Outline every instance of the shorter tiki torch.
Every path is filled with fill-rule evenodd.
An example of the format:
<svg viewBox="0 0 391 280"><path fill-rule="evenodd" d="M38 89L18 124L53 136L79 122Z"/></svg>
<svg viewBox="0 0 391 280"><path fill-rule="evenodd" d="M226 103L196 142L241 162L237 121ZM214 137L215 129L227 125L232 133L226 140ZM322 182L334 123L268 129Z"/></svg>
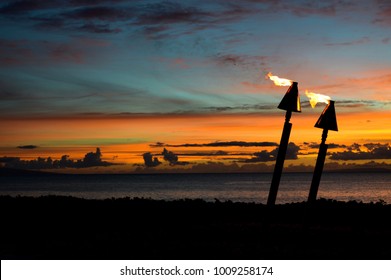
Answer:
<svg viewBox="0 0 391 280"><path fill-rule="evenodd" d="M316 199L323 169L328 147L328 146L325 142L327 138L328 130L338 131L338 129L335 110L334 101L330 100L329 103L323 111L321 115L315 125L315 127L323 129L322 138L314 171L310 190L308 200L311 203L316 201Z"/></svg>

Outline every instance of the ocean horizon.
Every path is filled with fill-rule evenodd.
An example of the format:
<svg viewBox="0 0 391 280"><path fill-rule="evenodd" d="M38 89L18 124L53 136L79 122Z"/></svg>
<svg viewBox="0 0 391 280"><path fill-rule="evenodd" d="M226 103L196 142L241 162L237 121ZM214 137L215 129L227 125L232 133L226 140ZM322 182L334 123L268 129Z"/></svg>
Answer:
<svg viewBox="0 0 391 280"><path fill-rule="evenodd" d="M21 196L31 196L35 197L49 195L70 196L89 199L103 199L128 197L133 198L148 198L160 200L201 199L208 201L222 201L266 203L272 177L272 173L212 173L202 174L195 174L65 174L46 175L48 174L14 175L0 176L0 195ZM372 173L324 172L319 187L318 198L331 199L341 201L349 201L353 200L367 203L380 201L391 204L391 173ZM306 201L312 178L312 173L283 173L281 180L276 203L281 204Z"/></svg>

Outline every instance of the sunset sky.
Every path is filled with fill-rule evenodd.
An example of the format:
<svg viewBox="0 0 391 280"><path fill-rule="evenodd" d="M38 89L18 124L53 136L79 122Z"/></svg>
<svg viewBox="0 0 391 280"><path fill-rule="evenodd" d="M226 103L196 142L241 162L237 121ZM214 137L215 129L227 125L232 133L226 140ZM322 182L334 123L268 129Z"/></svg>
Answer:
<svg viewBox="0 0 391 280"><path fill-rule="evenodd" d="M322 131L313 127L326 104L319 104L312 110L304 91L308 90L330 96L335 102L339 132L330 131L327 141L330 145L327 162L331 167L372 162L391 164L391 2L387 0L329 1L228 0L196 1L54 0L1 1L0 9L0 156L3 166L11 157L20 160L34 160L38 157L60 159L62 155L69 155L70 160L82 160L86 154L100 148L103 161L116 165L63 168L75 172L142 172L191 170L196 172L213 171L270 171L274 164L275 151L280 140L285 112L276 108L288 88L276 86L264 76L269 72L298 82L303 113L293 113L290 151L285 165L302 170L314 165ZM145 156L148 152L161 163L148 167ZM161 154L165 147L167 156Z"/></svg>

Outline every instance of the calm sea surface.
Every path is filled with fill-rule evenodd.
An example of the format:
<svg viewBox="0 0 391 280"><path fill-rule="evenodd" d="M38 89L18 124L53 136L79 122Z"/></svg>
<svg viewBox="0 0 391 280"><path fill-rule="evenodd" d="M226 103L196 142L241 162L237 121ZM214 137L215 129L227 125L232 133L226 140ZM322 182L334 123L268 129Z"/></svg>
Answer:
<svg viewBox="0 0 391 280"><path fill-rule="evenodd" d="M20 195L32 196L51 195L61 195L97 199L128 197L139 197L170 200L189 198L194 199L199 198L209 201L216 199L223 201L228 200L246 202L266 203L271 181L272 174L160 174L156 175L40 175L6 176L0 176L0 195L9 195L13 196ZM324 173L319 187L318 198L334 199L344 201L354 200L366 202L375 202L381 200L391 203L391 173ZM312 173L285 173L281 179L278 196L277 203L301 202L307 199L312 177Z"/></svg>

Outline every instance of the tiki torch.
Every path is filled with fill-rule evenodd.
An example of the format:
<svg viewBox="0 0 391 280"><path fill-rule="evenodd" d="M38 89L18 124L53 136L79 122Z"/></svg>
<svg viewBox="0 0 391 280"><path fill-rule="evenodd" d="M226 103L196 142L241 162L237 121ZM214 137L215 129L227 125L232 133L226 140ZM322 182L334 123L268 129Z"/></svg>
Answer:
<svg viewBox="0 0 391 280"><path fill-rule="evenodd" d="M329 100L328 104L323 111L315 125L315 127L323 129L323 131L317 159L314 171L310 190L308 200L311 203L316 201L317 194L323 169L327 151L328 146L329 145L325 144L327 136L329 130L338 131L335 109L334 102L335 101Z"/></svg>
<svg viewBox="0 0 391 280"><path fill-rule="evenodd" d="M292 125L289 121L293 112L301 112L301 107L299 94L298 87L298 83L285 79L281 79L276 76L272 76L270 72L268 75L272 81L273 80L276 85L290 85L290 86L282 100L278 106L279 109L286 110L285 121L277 155L276 162L273 175L267 203L268 206L273 206L275 203L278 191L280 181L285 158L289 141Z"/></svg>

